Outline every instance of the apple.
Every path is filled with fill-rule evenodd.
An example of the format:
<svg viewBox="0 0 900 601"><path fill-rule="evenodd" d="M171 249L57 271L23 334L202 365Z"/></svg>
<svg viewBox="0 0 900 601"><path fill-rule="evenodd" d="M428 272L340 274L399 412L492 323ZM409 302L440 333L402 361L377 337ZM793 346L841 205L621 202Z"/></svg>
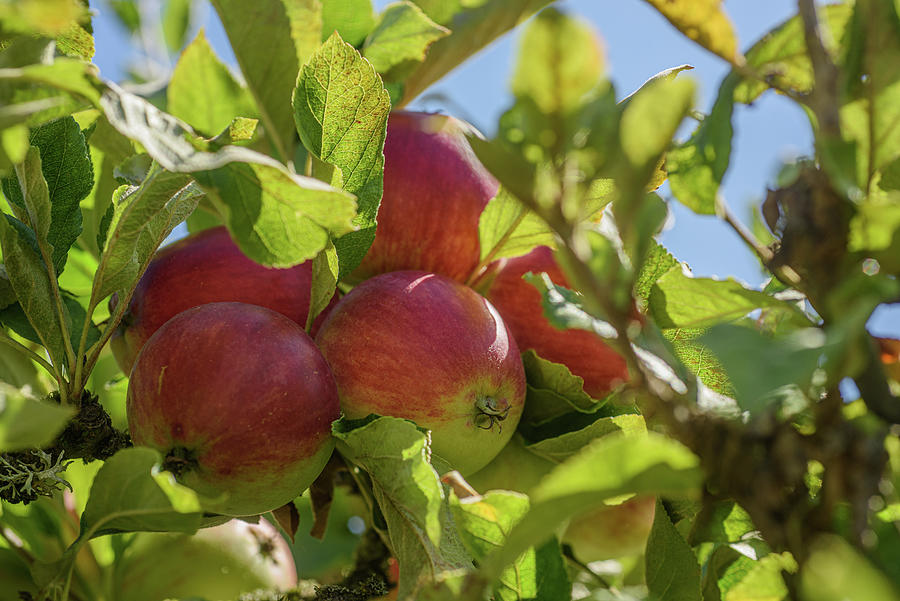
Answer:
<svg viewBox="0 0 900 601"><path fill-rule="evenodd" d="M652 526L655 510L655 496L640 496L631 498L619 504L608 504L591 510L570 520L562 536L562 541L571 545L577 558L585 563L642 554ZM529 451L520 436L515 436L503 450L485 467L466 479L480 494L495 489L516 491L527 494L558 464Z"/></svg>
<svg viewBox="0 0 900 601"><path fill-rule="evenodd" d="M653 495L632 497L619 504L603 506L571 519L562 541L570 544L576 557L585 563L643 554L654 520L656 503L656 499Z"/></svg>
<svg viewBox="0 0 900 601"><path fill-rule="evenodd" d="M496 456L511 437L521 416L526 392L524 372L518 349L499 314L486 300L471 289L444 276L417 271L403 271L379 275L358 285L337 304L320 328L316 341L334 373L343 412L347 418L361 418L371 414L407 418L432 431L432 451L463 474L474 473Z"/></svg>
<svg viewBox="0 0 900 601"><path fill-rule="evenodd" d="M202 598L210 601L233 600L241 594L260 589L287 590L297 586L297 573L289 546L273 525L262 518L255 525L236 519L215 527L200 530L194 535L167 533L137 533L120 559L113 565L113 581L114 599L118 601L157 601L170 598Z"/></svg>
<svg viewBox="0 0 900 601"><path fill-rule="evenodd" d="M302 493L320 473L332 452L331 422L339 417L337 390L328 365L304 329L286 317L267 308L241 303L210 303L189 309L168 320L147 342L137 357L130 379L126 399L126 411L133 443L158 449L164 457L163 467L173 472L178 480L207 498L206 510L227 515L255 515L280 507Z"/></svg>
<svg viewBox="0 0 900 601"><path fill-rule="evenodd" d="M117 362L124 373L128 374L140 349L155 331L173 316L189 308L207 303L225 301L242 302L266 307L282 314L305 327L309 309L311 277L311 262L306 262L291 268L283 269L265 267L247 258L233 241L225 226L202 231L161 249L150 263L136 288L122 321L109 342ZM115 309L118 299L115 294L110 300L110 314ZM321 315L313 325L313 334L322 319Z"/></svg>
<svg viewBox="0 0 900 601"><path fill-rule="evenodd" d="M581 377L584 381L583 390L593 398L600 399L629 377L625 361L596 334L581 330L561 330L554 327L543 314L541 293L521 277L528 272L538 273L546 272L554 283L568 287L567 281L555 260L551 249L541 245L525 255L507 259L502 259L493 266L493 280L488 283L485 295L496 308L507 324L522 351L532 349L544 359L566 365L573 374Z"/></svg>
<svg viewBox="0 0 900 601"><path fill-rule="evenodd" d="M353 276L360 280L382 273L401 270L421 270L446 276L464 282L478 265L480 251L478 233L479 218L488 201L498 192L498 183L477 159L465 135L475 130L464 122L449 116L417 112L395 111L388 120L384 152L385 159L383 192L374 242Z"/></svg>

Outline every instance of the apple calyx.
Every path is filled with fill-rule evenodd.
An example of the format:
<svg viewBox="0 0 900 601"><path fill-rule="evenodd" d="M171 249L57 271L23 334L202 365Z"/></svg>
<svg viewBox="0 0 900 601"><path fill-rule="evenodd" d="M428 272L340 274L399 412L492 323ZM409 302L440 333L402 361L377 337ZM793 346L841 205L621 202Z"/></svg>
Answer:
<svg viewBox="0 0 900 601"><path fill-rule="evenodd" d="M182 446L178 446L171 449L166 455L162 463L163 469L172 473L178 479L184 474L195 469L198 465L194 452Z"/></svg>
<svg viewBox="0 0 900 601"><path fill-rule="evenodd" d="M487 430L491 430L495 424L498 426L498 431L502 431L502 421L505 420L510 410L510 404L504 399L496 399L490 396L479 396L476 400L475 406L478 412L475 418L475 425L480 428Z"/></svg>

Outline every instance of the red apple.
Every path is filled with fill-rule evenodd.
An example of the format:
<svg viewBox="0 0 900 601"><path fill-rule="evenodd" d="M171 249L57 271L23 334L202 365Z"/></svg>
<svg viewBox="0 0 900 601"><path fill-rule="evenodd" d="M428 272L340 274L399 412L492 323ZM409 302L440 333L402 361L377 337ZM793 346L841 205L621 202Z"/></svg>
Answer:
<svg viewBox="0 0 900 601"><path fill-rule="evenodd" d="M327 363L303 328L281 314L262 307L241 303L212 303L186 310L165 323L146 343L137 358L129 382L126 405L129 427L135 444L157 448L164 456L164 465L182 482L210 499L207 510L228 515L254 515L280 507L302 493L320 473L332 451L331 422L339 417L337 390Z"/></svg>
<svg viewBox="0 0 900 601"><path fill-rule="evenodd" d="M388 121L384 152L385 158L383 196L378 214L378 222L374 243L353 276L362 280L381 273L402 270L421 270L439 274L464 282L479 263L478 222L484 207L497 193L498 183L477 159L466 138L466 133L474 130L468 124L446 115L399 111L391 114Z"/></svg>
<svg viewBox="0 0 900 601"><path fill-rule="evenodd" d="M247 258L233 241L225 227L215 227L185 238L160 250L151 262L138 284L122 322L110 342L116 360L123 372L128 374L140 349L155 331L173 316L189 308L207 303L231 301L260 305L281 313L304 327L309 310L311 275L311 262L306 262L289 269L267 268ZM117 300L115 296L110 300L110 311L114 310ZM317 319L312 328L314 334L321 319Z"/></svg>
<svg viewBox="0 0 900 601"><path fill-rule="evenodd" d="M635 555L643 553L655 515L655 496L641 496L631 498L619 504L603 505L573 518L569 523L562 537L563 542L570 544L575 554L581 561L589 562ZM482 469L468 477L467 481L480 493L496 489L511 490L528 494L554 467L556 463L529 451L519 437L514 437L498 456Z"/></svg>
<svg viewBox="0 0 900 601"><path fill-rule="evenodd" d="M522 351L532 349L544 359L566 365L572 373L584 379L584 392L594 398L601 399L613 388L627 379L628 375L625 361L597 335L583 330L561 330L554 327L544 315L541 295L536 288L521 278L528 272L538 273L546 272L554 283L568 287L567 281L554 259L550 248L541 245L526 255L500 261L493 280L484 294L495 306L507 324Z"/></svg>
<svg viewBox="0 0 900 601"><path fill-rule="evenodd" d="M323 324L315 340L334 372L343 413L351 419L374 414L407 418L432 431L432 451L465 475L487 464L511 438L521 416L525 395L525 377L518 349L497 311L475 291L448 278L419 271L404 271L380 275L359 285L340 301Z"/></svg>
<svg viewBox="0 0 900 601"><path fill-rule="evenodd" d="M297 583L296 569L288 544L271 523L261 518L256 525L236 519L215 527L200 530L194 535L167 533L138 533L114 566L113 581L114 598L119 601L157 601L170 598L200 598L214 600L233 600L241 594L260 589L274 589L282 591L295 587Z"/></svg>

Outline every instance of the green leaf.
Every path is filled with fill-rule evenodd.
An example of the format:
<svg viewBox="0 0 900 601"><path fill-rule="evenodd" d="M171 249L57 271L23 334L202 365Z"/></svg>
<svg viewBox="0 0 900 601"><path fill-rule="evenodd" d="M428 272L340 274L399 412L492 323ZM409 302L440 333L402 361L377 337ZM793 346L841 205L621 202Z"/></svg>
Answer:
<svg viewBox="0 0 900 601"><path fill-rule="evenodd" d="M264 265L276 267L289 267L313 258L328 245L329 234L340 235L352 231L356 205L352 196L317 180L290 173L281 166L253 163L233 163L214 170L196 173L195 177L225 218L226 224L240 248L250 258Z"/></svg>
<svg viewBox="0 0 900 601"><path fill-rule="evenodd" d="M692 107L695 90L695 85L691 79L680 78L676 79L659 79L643 87L632 96L622 112L619 137L623 156L633 174L629 178L629 186L632 191L631 196L643 192L660 158L669 145L679 125ZM629 196L627 189L624 195Z"/></svg>
<svg viewBox="0 0 900 601"><path fill-rule="evenodd" d="M863 556L842 539L835 535L823 534L811 545L810 554L800 573L800 598L805 601L900 601L900 594L883 573L878 570Z"/></svg>
<svg viewBox="0 0 900 601"><path fill-rule="evenodd" d="M120 451L107 460L94 478L89 499L81 518L81 537L88 538L118 532L153 531L192 532L218 518L205 518L201 511L201 501L193 490L177 483L171 473L160 470L161 457L157 451L144 447L132 447Z"/></svg>
<svg viewBox="0 0 900 601"><path fill-rule="evenodd" d="M733 25L721 6L723 0L646 0L649 4L655 8L671 23L689 38L730 62L737 58L737 40Z"/></svg>
<svg viewBox="0 0 900 601"><path fill-rule="evenodd" d="M305 329L309 332L313 322L319 314L327 308L336 292L339 270L338 256L333 244L329 241L325 248L313 259L312 268L310 294L310 306Z"/></svg>
<svg viewBox="0 0 900 601"><path fill-rule="evenodd" d="M742 409L754 413L763 410L778 398L771 395L779 388L794 385L805 388L817 367L824 348L824 332L814 328L803 329L781 338L770 338L750 328L730 324L714 326L699 338L698 342L711 351L722 365L734 389L735 398ZM764 379L759 374L766 374Z"/></svg>
<svg viewBox="0 0 900 601"><path fill-rule="evenodd" d="M67 92L94 104L98 102L101 93L95 73L95 67L79 59L57 58L53 63L29 65L19 68L0 68L0 81L9 81L14 83L25 82L43 84Z"/></svg>
<svg viewBox="0 0 900 601"><path fill-rule="evenodd" d="M33 173L29 176L34 185L42 188L46 184L50 207L50 218L48 223L45 216L41 218L42 223L36 225L39 237L45 238L53 246L52 259L57 276L63 271L68 250L78 237L82 228L82 216L79 204L90 192L94 183L93 167L84 137L76 121L71 116L51 122L31 131L30 144L40 150L40 168L46 183L41 185L37 181L38 173ZM20 185L15 178L5 178L2 183L3 191L10 203L25 207Z"/></svg>
<svg viewBox="0 0 900 601"><path fill-rule="evenodd" d="M895 3L878 0L861 0L856 3L853 17L848 30L844 100L840 113L842 133L857 144L857 177L861 188L869 192L878 171L900 155L900 43L900 19Z"/></svg>
<svg viewBox="0 0 900 601"><path fill-rule="evenodd" d="M124 293L134 286L160 244L196 207L203 193L188 175L168 172L154 166L144 182L138 187L121 186L115 193L113 203L114 211L108 234L95 277L91 298L96 303L117 291Z"/></svg>
<svg viewBox="0 0 900 601"><path fill-rule="evenodd" d="M344 457L363 468L371 480L372 492L385 521L393 552L404 569L401 574L398 597L405 598L414 592L423 578L429 581L437 580L457 570L471 567L471 560L454 530L447 497L435 471L429 462L430 450L426 436L411 422L397 418L383 417L373 419L353 421L341 420L333 424L333 433L337 439L337 448Z"/></svg>
<svg viewBox="0 0 900 601"><path fill-rule="evenodd" d="M98 258L103 247L106 233L112 214L112 196L119 184L114 176L115 168L135 152L132 142L112 127L107 119L101 115L91 127L89 146L96 176L92 191L81 203L83 218L83 231L76 245L85 248L94 258ZM72 262L73 256L71 251L68 261Z"/></svg>
<svg viewBox="0 0 900 601"><path fill-rule="evenodd" d="M723 80L718 92L717 98L709 115L702 120L688 141L670 150L666 156L666 166L672 193L680 202L696 213L713 215L716 211L718 189L729 164L733 131L731 122L734 106L734 91L741 78L731 74Z"/></svg>
<svg viewBox="0 0 900 601"><path fill-rule="evenodd" d="M555 239L552 231L546 223L505 189L501 187L496 196L489 201L479 218L479 228L480 260L484 263L506 257L514 257L526 254L539 245L555 248Z"/></svg>
<svg viewBox="0 0 900 601"><path fill-rule="evenodd" d="M567 115L580 106L583 97L600 83L604 68L603 59L599 39L591 27L553 8L549 8L540 12L523 32L516 70L512 79L512 92L517 98L527 97L532 99L541 112L547 115Z"/></svg>
<svg viewBox="0 0 900 601"><path fill-rule="evenodd" d="M321 39L323 43L337 31L341 38L354 47L360 46L376 25L374 13L371 0L322 0L322 18Z"/></svg>
<svg viewBox="0 0 900 601"><path fill-rule="evenodd" d="M734 391L722 366L710 350L698 343L697 339L707 332L706 328L675 328L662 331L664 336L671 344L676 356L703 384L713 391L722 395L732 395Z"/></svg>
<svg viewBox="0 0 900 601"><path fill-rule="evenodd" d="M472 497L460 500L455 495L451 496L451 507L464 544L477 562L490 552L502 546L509 531L527 512L529 504L526 495L505 491L492 491L481 497ZM571 589L558 543L553 539L538 549L530 549L503 571L494 587L493 593L498 600L513 601L532 599L562 599L568 596Z"/></svg>
<svg viewBox="0 0 900 601"><path fill-rule="evenodd" d="M720 582L720 589L725 588L723 601L777 601L788 598L789 592L781 572L796 573L798 567L796 562L790 554L786 552L782 554L773 553L760 558L757 562L750 562L746 572L740 575L736 582L729 582L727 588L721 585L726 583Z"/></svg>
<svg viewBox="0 0 900 601"><path fill-rule="evenodd" d="M640 307L646 309L648 304L653 285L665 274L673 268L679 265L678 260L673 256L661 245L654 242L636 278L634 288L634 296Z"/></svg>
<svg viewBox="0 0 900 601"><path fill-rule="evenodd" d="M342 41L339 35L333 34L322 46L300 72L293 96L294 116L297 130L305 147L318 158L340 170L343 189L357 196L358 213L354 221L357 231L336 240L335 244L340 260L340 278L356 268L374 239L377 213L382 193L384 156L383 149L388 114L391 108L389 97L378 75L353 47Z"/></svg>
<svg viewBox="0 0 900 601"><path fill-rule="evenodd" d="M75 411L71 406L63 406L35 399L6 384L0 384L0 452L6 453L31 448L40 448L49 445L64 428Z"/></svg>
<svg viewBox="0 0 900 601"><path fill-rule="evenodd" d="M119 21L132 35L139 31L141 22L140 12L137 4L137 0L109 0L108 4Z"/></svg>
<svg viewBox="0 0 900 601"><path fill-rule="evenodd" d="M227 68L218 58L201 30L195 39L185 49L176 65L167 89L167 109L172 115L185 121L208 136L219 133L231 123L232 119L238 116L251 117L257 113L250 93L236 81Z"/></svg>
<svg viewBox="0 0 900 601"><path fill-rule="evenodd" d="M799 93L807 93L812 89L814 80L812 67L808 54L802 20L798 15L789 19L769 32L753 45L746 53L747 64L761 74L766 81L771 80L775 86L793 90ZM820 6L818 12L825 39L840 41L844 36L844 32L852 13L852 5L833 3ZM742 79L734 91L734 99L741 103L750 104L769 88L766 82L753 79Z"/></svg>
<svg viewBox="0 0 900 601"><path fill-rule="evenodd" d="M43 175L40 151L37 147L31 146L26 154L24 162L17 171L17 180L14 185L18 184L24 193L24 197L20 194L19 198L14 200L15 194L8 194L7 198L12 202L23 201L28 222L34 231L40 244L46 243L51 224L51 212L52 208L48 184Z"/></svg>
<svg viewBox="0 0 900 601"><path fill-rule="evenodd" d="M528 388L525 412L522 419L529 423L536 425L547 421L574 410L583 413L591 413L597 410L603 403L590 397L583 389L583 378L572 374L568 367L539 357L534 350L527 350L522 355Z"/></svg>
<svg viewBox="0 0 900 601"><path fill-rule="evenodd" d="M530 444L526 448L530 451L546 459L559 463L577 454L585 447L596 439L613 434L636 436L646 434L647 428L643 416L635 414L624 414L615 416L600 418L584 428Z"/></svg>
<svg viewBox="0 0 900 601"><path fill-rule="evenodd" d="M784 312L799 326L811 326L811 322L794 304L774 298L762 292L746 288L734 279L720 280L687 277L680 268L672 268L652 286L649 301L650 313L661 328L701 328L740 319L756 309L765 308Z"/></svg>
<svg viewBox="0 0 900 601"><path fill-rule="evenodd" d="M167 46L171 52L176 53L180 51L184 45L190 23L192 0L166 0L163 12L162 26L164 38Z"/></svg>
<svg viewBox="0 0 900 601"><path fill-rule="evenodd" d="M699 490L702 476L697 457L677 442L657 434L649 433L645 435L614 434L598 438L578 453L556 467L530 493L532 505L528 513L511 531L503 548L491 554L482 564L485 575L493 579L531 545L543 543L568 518L600 505L610 498L626 494L662 494L674 496L693 495ZM596 466L605 466L601 471Z"/></svg>
<svg viewBox="0 0 900 601"><path fill-rule="evenodd" d="M362 52L364 57L368 59L378 73L386 73L391 69L407 61L421 62L425 58L427 50L432 43L450 33L447 29L431 21L421 9L407 0L403 0L389 5L380 16L378 24L367 37Z"/></svg>
<svg viewBox="0 0 900 601"><path fill-rule="evenodd" d="M485 0L453 14L452 22L437 21L451 29L450 35L434 43L431 47L425 59L405 81L403 97L395 108L402 107L470 56L474 54L498 37L524 21L553 0Z"/></svg>
<svg viewBox="0 0 900 601"><path fill-rule="evenodd" d="M734 501L722 501L706 505L694 521L687 541L694 547L702 542L735 543L740 541L749 533L757 530L748 513Z"/></svg>
<svg viewBox="0 0 900 601"><path fill-rule="evenodd" d="M700 567L692 550L673 524L663 504L658 500L654 520L646 548L645 563L647 586L652 597L674 601L701 601L700 581L701 577Z"/></svg>
<svg viewBox="0 0 900 601"><path fill-rule="evenodd" d="M544 315L557 329L579 329L591 332L605 339L615 339L618 335L612 325L605 321L595 318L583 308L580 294L552 282L548 275L543 274L524 274L523 279L535 286L542 295L542 304L544 311Z"/></svg>
<svg viewBox="0 0 900 601"><path fill-rule="evenodd" d="M23 312L49 354L52 363L57 366L63 365L65 354L62 327L56 310L55 293L45 266L28 235L33 233L25 226L10 216L4 214L0 220L0 244L10 282Z"/></svg>
<svg viewBox="0 0 900 601"><path fill-rule="evenodd" d="M248 86L256 102L267 138L272 141L277 157L284 161L293 157L293 116L289 100L300 68L320 43L321 9L318 0L300 0L289 2L282 0L213 0L212 4L219 15Z"/></svg>

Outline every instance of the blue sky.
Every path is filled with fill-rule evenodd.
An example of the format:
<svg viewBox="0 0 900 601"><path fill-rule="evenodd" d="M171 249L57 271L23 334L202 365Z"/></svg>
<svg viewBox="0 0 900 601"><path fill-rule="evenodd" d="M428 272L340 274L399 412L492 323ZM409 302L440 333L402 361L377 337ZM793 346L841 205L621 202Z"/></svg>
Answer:
<svg viewBox="0 0 900 601"><path fill-rule="evenodd" d="M643 0L561 0L555 6L590 23L604 40L608 73L620 96L629 94L655 73L684 63L695 67L687 75L699 83L698 110L707 111L714 101L718 85L727 72L727 65L684 37ZM748 223L751 209L762 201L782 162L811 153L812 141L808 120L802 111L789 101L769 91L751 107L737 106L734 117L735 136L731 164L720 192L734 213ZM439 110L466 119L491 136L498 118L511 101L507 87L519 38L515 32L498 40L424 93L409 108ZM686 262L697 276L735 277L756 288L766 279L754 256L728 227L715 217L698 216L672 200L670 225L660 240L679 259ZM769 30L791 16L797 4L787 0L725 1L725 7L736 27L741 47L746 48ZM95 59L103 76L115 80L121 79L131 46L125 32L114 22L105 3L92 3L98 13L94 21L97 50ZM235 65L228 43L212 9L205 3L198 5L194 28L203 27L223 61ZM900 336L900 308L878 310L868 327L875 334ZM373 2L379 9L388 3L383 0ZM152 0L144 4L150 11L155 4ZM668 197L667 188L660 191Z"/></svg>

